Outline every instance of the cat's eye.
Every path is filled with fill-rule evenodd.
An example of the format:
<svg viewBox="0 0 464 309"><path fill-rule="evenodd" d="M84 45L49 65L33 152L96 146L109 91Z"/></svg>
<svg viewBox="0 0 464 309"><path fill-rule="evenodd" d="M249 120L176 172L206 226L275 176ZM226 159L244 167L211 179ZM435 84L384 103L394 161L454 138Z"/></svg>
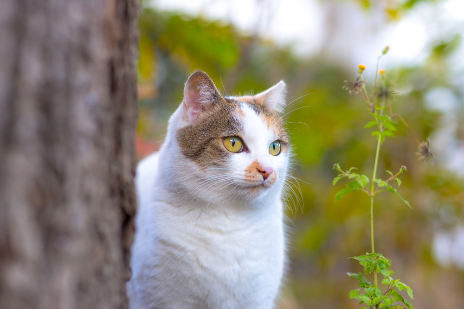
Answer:
<svg viewBox="0 0 464 309"><path fill-rule="evenodd" d="M278 156L281 152L281 145L279 141L274 141L269 147L269 153L274 156Z"/></svg>
<svg viewBox="0 0 464 309"><path fill-rule="evenodd" d="M236 153L241 151L243 146L243 142L242 141L239 137L235 136L231 136L229 137L225 137L223 140L224 145L228 151L229 150L231 152Z"/></svg>

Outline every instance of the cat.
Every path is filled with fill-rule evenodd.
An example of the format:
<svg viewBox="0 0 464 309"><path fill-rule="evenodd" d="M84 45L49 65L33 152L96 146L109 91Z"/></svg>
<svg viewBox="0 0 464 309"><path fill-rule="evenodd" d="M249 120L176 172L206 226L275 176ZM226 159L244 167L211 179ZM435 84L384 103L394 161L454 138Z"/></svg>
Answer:
<svg viewBox="0 0 464 309"><path fill-rule="evenodd" d="M286 263L286 246L282 196L289 166L290 145L281 114L285 104L286 84L281 81L266 91L253 96L223 97L216 88L210 77L202 71L196 71L188 79L185 85L183 101L170 118L166 138L159 152L151 155L140 162L137 168L136 183L139 207L136 219L136 232L131 261L132 277L127 285L130 309L167 308L197 308L266 309L273 308L278 297Z"/></svg>

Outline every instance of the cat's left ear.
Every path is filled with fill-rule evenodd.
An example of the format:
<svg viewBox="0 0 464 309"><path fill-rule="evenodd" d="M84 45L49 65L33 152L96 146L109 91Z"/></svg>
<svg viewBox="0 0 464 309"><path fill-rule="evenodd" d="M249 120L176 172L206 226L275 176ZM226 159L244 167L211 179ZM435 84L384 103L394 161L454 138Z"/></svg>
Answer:
<svg viewBox="0 0 464 309"><path fill-rule="evenodd" d="M198 70L191 74L185 85L183 102L184 110L184 117L191 125L197 123L200 117L206 112L211 110L223 99L210 77L203 71Z"/></svg>
<svg viewBox="0 0 464 309"><path fill-rule="evenodd" d="M285 98L287 90L286 85L284 81L280 81L275 85L267 90L262 92L258 94L253 97L257 103L265 106L272 110L279 112L282 112L285 106Z"/></svg>

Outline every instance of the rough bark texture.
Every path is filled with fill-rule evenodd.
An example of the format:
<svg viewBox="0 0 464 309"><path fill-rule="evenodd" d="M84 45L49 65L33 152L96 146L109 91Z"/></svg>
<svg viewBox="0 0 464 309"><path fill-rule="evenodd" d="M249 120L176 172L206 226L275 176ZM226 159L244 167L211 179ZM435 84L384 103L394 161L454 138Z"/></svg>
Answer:
<svg viewBox="0 0 464 309"><path fill-rule="evenodd" d="M135 194L133 185L134 169L134 140L136 113L135 61L137 54L137 23L138 6L136 0L1 0L0 5L0 305L1 309L112 308L127 308L125 283L129 278L129 257L134 228Z"/></svg>

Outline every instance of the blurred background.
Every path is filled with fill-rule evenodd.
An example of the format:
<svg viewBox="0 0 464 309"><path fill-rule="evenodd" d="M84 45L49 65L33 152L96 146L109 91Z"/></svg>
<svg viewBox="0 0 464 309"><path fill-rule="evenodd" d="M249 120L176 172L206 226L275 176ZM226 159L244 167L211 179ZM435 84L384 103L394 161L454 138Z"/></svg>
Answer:
<svg viewBox="0 0 464 309"><path fill-rule="evenodd" d="M332 180L336 174L331 167L338 162L344 170L354 165L361 174L372 175L376 141L363 126L372 120L360 95L350 95L342 88L345 80L355 81L359 62L368 66L364 74L368 91L372 94L376 61L385 46L391 46L388 54L381 59L379 68L386 69L389 82L397 94L392 104L394 111L403 117L420 140L430 139L430 147L435 157L433 162L418 161L416 142L400 122L394 138L388 138L382 146L379 164L380 177L386 178L385 170L398 171L401 165L407 166L399 192L413 206L412 211L391 193L384 193L376 198L375 213L376 250L391 259L396 278L411 286L415 296L413 303L416 308L462 308L464 301L464 89L464 0L285 0L144 0L140 22L140 56L138 66L139 118L137 134L137 153L139 159L158 149L164 138L168 118L182 100L183 86L189 74L197 68L211 75L221 93L229 95L263 91L283 78L288 86L287 128L290 133L295 154L293 174L301 180L293 185L302 203L290 203L287 210L291 232L290 269L278 308L359 308L358 301L348 299L348 292L358 286L356 280L347 276L345 272L361 272L361 265L347 258L370 251L369 202L367 195L353 192L334 205L334 194L345 186L342 182L332 187Z"/></svg>

